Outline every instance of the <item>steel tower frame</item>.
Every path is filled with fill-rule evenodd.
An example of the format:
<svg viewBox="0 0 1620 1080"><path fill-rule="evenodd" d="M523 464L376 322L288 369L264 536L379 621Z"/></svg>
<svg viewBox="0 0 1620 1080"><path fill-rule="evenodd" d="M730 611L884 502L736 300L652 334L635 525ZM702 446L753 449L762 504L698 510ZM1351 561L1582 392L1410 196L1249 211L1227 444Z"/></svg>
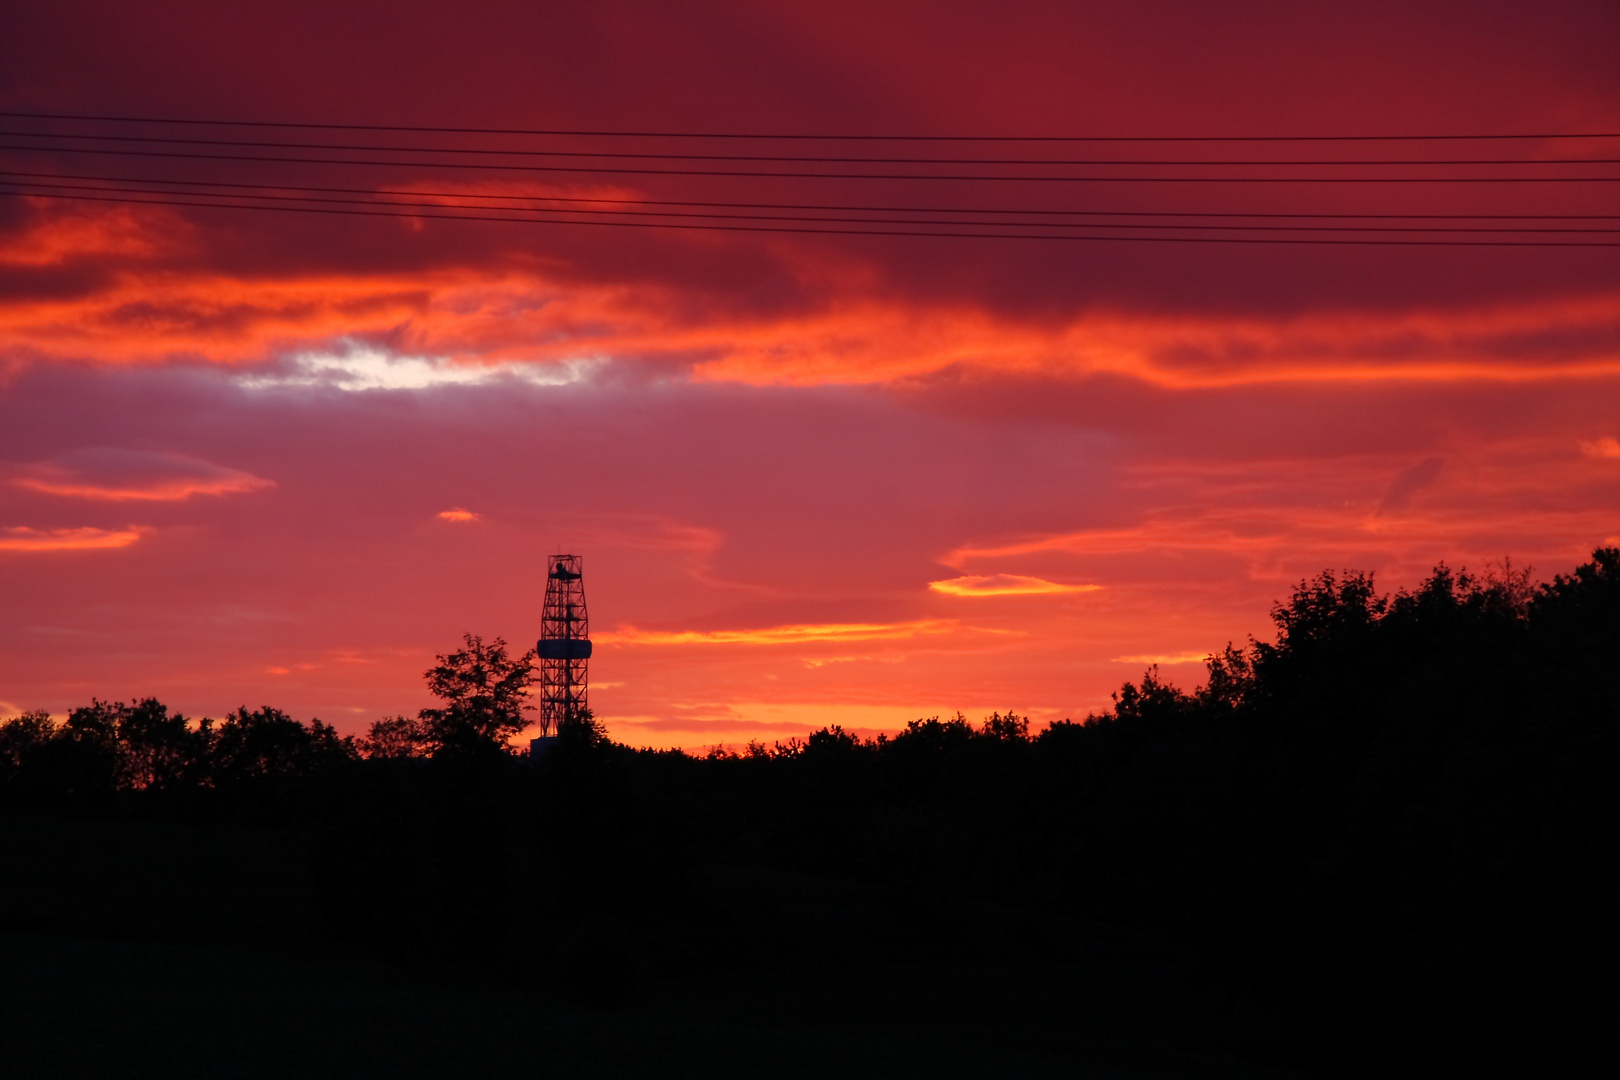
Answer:
<svg viewBox="0 0 1620 1080"><path fill-rule="evenodd" d="M536 650L541 670L541 700L540 723L542 737L557 735L563 720L577 715L587 707L588 662L592 652L580 556L560 554L548 557L548 572L542 619L542 631Z"/></svg>

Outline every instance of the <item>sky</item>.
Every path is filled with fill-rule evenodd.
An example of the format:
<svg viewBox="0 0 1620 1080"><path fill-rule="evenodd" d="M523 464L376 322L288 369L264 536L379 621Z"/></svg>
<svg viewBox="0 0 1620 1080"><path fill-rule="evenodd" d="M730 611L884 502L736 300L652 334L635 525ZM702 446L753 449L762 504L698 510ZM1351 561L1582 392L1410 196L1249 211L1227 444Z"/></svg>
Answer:
<svg viewBox="0 0 1620 1080"><path fill-rule="evenodd" d="M582 555L593 639L591 704L616 738L639 745L697 747L792 738L829 723L868 734L936 714L1014 709L1040 723L1097 711L1149 665L1191 688L1208 653L1269 632L1269 606L1322 569L1366 569L1385 590L1414 586L1439 562L1481 571L1507 557L1543 579L1620 540L1620 249L1589 230L1568 247L1183 242L1209 230L1089 228L1081 239L868 235L885 231L1018 232L1018 209L1165 214L1408 214L1479 240L1478 221L1528 215L1620 215L1616 139L1235 143L786 140L718 136L1316 136L1620 133L1620 9L1612 4L836 3L808 4L7 4L1 43L0 207L0 714L154 695L190 716L269 704L358 733L373 719L428 706L421 673L467 631L527 646L537 636L547 554ZM951 226L813 225L823 233L624 227L624 200L895 209ZM370 202L418 200L393 216L220 208L177 180ZM652 134L660 137L140 125L39 115ZM583 160L513 155L533 150L689 155L587 162L616 168L818 173L812 178L568 171ZM544 222L446 220L470 199L522 218L534 198L576 199ZM1567 165L1229 165L1276 161L1557 160ZM1134 165L871 164L898 157L1142 162ZM317 164L338 151L224 145L222 140L368 147L341 153L382 164ZM867 158L842 164L714 161L745 156ZM1242 233L1247 239L1356 238L1326 230ZM1560 182L1444 182L1459 176L1577 176ZM765 211L870 221L878 211ZM1422 182L1340 182L1397 173Z"/></svg>

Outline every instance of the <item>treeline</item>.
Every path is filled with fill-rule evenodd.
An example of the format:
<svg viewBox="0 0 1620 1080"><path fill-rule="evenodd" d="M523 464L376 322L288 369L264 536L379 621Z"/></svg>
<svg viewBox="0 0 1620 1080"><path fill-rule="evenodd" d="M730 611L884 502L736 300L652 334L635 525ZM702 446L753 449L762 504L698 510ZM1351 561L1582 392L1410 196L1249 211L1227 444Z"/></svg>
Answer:
<svg viewBox="0 0 1620 1080"><path fill-rule="evenodd" d="M1293 1015L1318 1068L1357 1061L1435 1069L1556 1058L1606 1028L1601 986L1615 960L1610 929L1620 711L1620 549L1599 549L1588 564L1539 586L1507 568L1480 578L1441 567L1415 589L1384 596L1364 573L1319 574L1274 607L1275 636L1211 656L1204 686L1179 690L1154 671L1120 689L1109 712L1033 731L1017 713L917 720L897 735L862 741L834 727L785 744L698 756L615 746L587 716L567 724L558 746L536 765L500 750L521 720L530 659L472 637L428 674L441 707L379 723L359 741L267 709L189 724L153 701L78 709L60 726L35 713L0 726L0 798L8 808L242 821L299 830L325 907L349 914L331 933L354 945L403 959L431 951L509 972L555 970L608 998L683 965L784 963L790 958L996 956L1084 960L1096 925L1122 927L1195 962L1211 981L1257 994ZM550 930L515 941L503 921L531 911Z"/></svg>
<svg viewBox="0 0 1620 1080"><path fill-rule="evenodd" d="M27 712L0 725L0 807L84 811L149 810L194 804L201 792L219 792L224 797L264 793L358 757L357 743L316 718L307 726L275 708L240 709L220 722L208 717L192 722L151 697L131 704L98 701L74 710L60 724L44 711Z"/></svg>
<svg viewBox="0 0 1620 1080"><path fill-rule="evenodd" d="M417 717L387 717L374 723L365 737L342 736L317 718L306 725L274 707L240 708L220 721L209 717L189 720L152 697L132 703L93 701L59 721L38 709L0 723L0 808L150 812L228 813L258 818L288 811L287 795L360 761L411 758L478 760L507 755L509 739L527 725L527 688L533 681L533 652L512 658L501 638L488 643L469 633L462 648L445 655L424 677L442 707L421 710ZM590 739L602 739L600 727L587 715L577 720Z"/></svg>

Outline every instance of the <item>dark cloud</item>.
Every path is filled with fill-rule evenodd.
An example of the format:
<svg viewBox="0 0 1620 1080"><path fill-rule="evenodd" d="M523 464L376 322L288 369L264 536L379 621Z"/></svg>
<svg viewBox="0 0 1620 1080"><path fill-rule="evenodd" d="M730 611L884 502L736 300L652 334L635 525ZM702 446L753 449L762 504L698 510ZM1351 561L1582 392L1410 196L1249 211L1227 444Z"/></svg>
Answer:
<svg viewBox="0 0 1620 1080"><path fill-rule="evenodd" d="M1612 5L1561 5L1529 26L1509 5L1483 5L1459 21L1453 8L1309 9L1255 3L1211 9L1195 4L1032 7L1015 19L994 6L741 6L506 5L450 16L438 5L313 5L297 16L281 5L175 6L163 17L114 5L26 7L0 45L0 103L56 111L494 126L795 131L1178 132L1316 132L1549 130L1601 126L1620 104L1613 54L1620 45L1620 19ZM601 228L499 226L177 210L200 227L198 244L162 263L238 276L395 273L544 264L550 277L576 284L674 288L687 315L808 312L853 294L911 304L984 307L1024 321L1061 322L1096 306L1153 314L1198 312L1282 317L1307 311L1461 309L1583 294L1613 306L1620 260L1613 252L1025 243L653 233ZM1608 185L1160 185L820 182L596 176L557 180L575 191L616 186L663 197L883 205L1372 212L1612 212ZM371 186L532 181L412 167L320 171L326 182ZM312 181L310 170L248 163L209 166L216 179ZM1462 156L1541 148L1445 143L1429 152ZM117 168L140 175L178 175L179 163L124 161ZM1083 152L1116 156L1191 152L1104 144ZM38 166L85 170L87 158L29 155ZM1322 143L1312 153L1354 157L1368 148ZM736 152L733 143L697 144L697 152ZM958 152L932 143L909 152Z"/></svg>
<svg viewBox="0 0 1620 1080"><path fill-rule="evenodd" d="M1436 483L1444 467L1444 459L1431 457L1400 472L1391 483L1379 504L1377 512L1383 514L1404 509L1410 504L1414 495Z"/></svg>

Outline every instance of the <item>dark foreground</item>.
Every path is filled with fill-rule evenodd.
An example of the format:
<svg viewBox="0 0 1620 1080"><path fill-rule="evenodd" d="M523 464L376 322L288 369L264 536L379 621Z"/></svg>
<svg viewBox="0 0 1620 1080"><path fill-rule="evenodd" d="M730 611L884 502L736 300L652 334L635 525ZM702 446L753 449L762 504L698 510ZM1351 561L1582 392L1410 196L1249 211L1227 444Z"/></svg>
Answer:
<svg viewBox="0 0 1620 1080"><path fill-rule="evenodd" d="M0 817L0 917L14 932L0 933L0 1033L7 1077L363 1076L1254 1077L1302 1075L1277 1064L1289 1056L1288 1034L1270 1011L1210 986L1158 943L1099 927L1080 928L1067 956L1017 963L952 960L865 963L801 957L785 965L730 964L719 970L625 972L619 955L586 957L609 970L591 973L565 961L558 979L555 950L525 949L543 968L491 976L488 963L400 966L358 956L353 949L310 947L314 925L336 914L314 910L307 868L295 841L277 833L156 823ZM568 935L537 908L511 918L511 936ZM744 897L761 883L740 878L719 886Z"/></svg>
<svg viewBox="0 0 1620 1080"><path fill-rule="evenodd" d="M1441 568L1415 591L1382 597L1364 575L1321 575L1275 608L1276 638L1211 656L1207 685L1186 693L1149 674L1122 688L1110 713L1035 731L1019 715L919 720L892 738L860 741L833 727L791 744L697 757L616 746L587 715L573 717L540 763L503 752L498 733L522 716L487 693L491 671L518 695L526 665L473 638L429 677L445 708L381 723L361 742L267 708L196 723L154 702L91 704L61 723L35 712L0 725L0 931L13 932L0 1023L16 1064L46 1074L131 1071L290 1074L381 1072L614 1075L1260 1075L1275 1069L1334 1076L1563 1073L1608 1050L1607 986L1616 964L1612 859L1620 841L1620 550L1602 549L1590 563L1539 588L1509 572L1477 579Z"/></svg>
<svg viewBox="0 0 1620 1080"><path fill-rule="evenodd" d="M1056 1026L1048 1016L989 1015L938 1000L946 992L1013 992L1031 1004L1077 973L1010 969L876 969L779 981L729 980L726 984L674 983L653 1002L625 1010L590 1011L525 991L404 977L377 968L213 948L81 938L0 935L0 1009L5 1009L6 1075L13 1077L464 1077L991 1077L1251 1077L1296 1075L1157 1041L1141 1043L1095 1019ZM922 1015L925 1001L943 1006L941 1013Z"/></svg>

